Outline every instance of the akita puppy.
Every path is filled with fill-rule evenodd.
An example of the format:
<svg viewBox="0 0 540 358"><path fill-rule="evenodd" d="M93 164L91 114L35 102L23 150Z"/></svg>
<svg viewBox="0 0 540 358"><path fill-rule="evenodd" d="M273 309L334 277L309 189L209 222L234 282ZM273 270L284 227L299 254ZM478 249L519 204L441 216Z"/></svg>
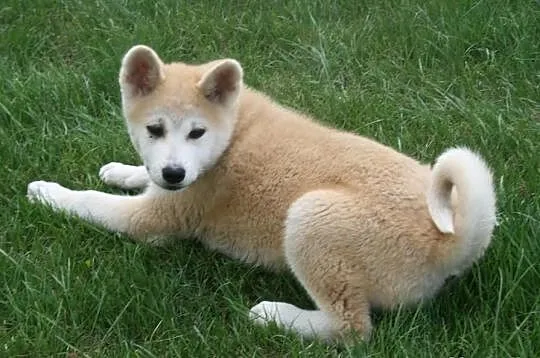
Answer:
<svg viewBox="0 0 540 358"><path fill-rule="evenodd" d="M367 338L372 328L370 308L387 308L414 303L433 296L449 276L460 273L479 259L490 242L495 223L495 198L491 172L479 156L464 148L449 149L440 156L432 168L367 138L326 127L303 115L279 105L263 94L244 85L242 67L236 60L224 59L200 65L177 63L164 64L152 48L135 45L123 58L119 78L124 116L131 139L144 164L140 167L111 162L100 169L100 177L105 183L127 189L146 188L141 195L115 195L94 191L74 191L55 183L40 181L29 183L28 197L116 232L125 233L143 242L158 243L162 237L196 237L209 247L249 263L291 270L316 304L318 310L305 310L284 302L260 302L248 314L255 322L264 325L271 322L306 337L335 339L350 331Z"/></svg>

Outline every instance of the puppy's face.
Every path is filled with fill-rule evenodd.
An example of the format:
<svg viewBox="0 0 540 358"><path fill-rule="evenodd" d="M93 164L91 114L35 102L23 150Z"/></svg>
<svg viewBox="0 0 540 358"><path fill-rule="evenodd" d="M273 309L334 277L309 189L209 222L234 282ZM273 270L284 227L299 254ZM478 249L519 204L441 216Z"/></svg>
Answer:
<svg viewBox="0 0 540 358"><path fill-rule="evenodd" d="M193 66L180 63L164 64L153 50L145 46L135 46L124 56L120 73L120 83L122 95L123 110L131 140L142 159L152 181L160 187L171 190L183 189L196 181L199 176L214 165L228 146L234 127L239 96L242 86L242 69L238 62L228 59L216 61L198 66Z"/></svg>

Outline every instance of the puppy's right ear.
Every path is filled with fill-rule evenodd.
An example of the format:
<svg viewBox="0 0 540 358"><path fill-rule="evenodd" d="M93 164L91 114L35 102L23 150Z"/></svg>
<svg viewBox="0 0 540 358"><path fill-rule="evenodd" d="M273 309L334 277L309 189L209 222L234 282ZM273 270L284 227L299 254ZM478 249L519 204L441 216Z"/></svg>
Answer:
<svg viewBox="0 0 540 358"><path fill-rule="evenodd" d="M122 95L127 97L142 96L146 95L152 92L164 78L163 63L154 50L149 47L142 45L138 45L131 48L125 55L122 61L119 78Z"/></svg>

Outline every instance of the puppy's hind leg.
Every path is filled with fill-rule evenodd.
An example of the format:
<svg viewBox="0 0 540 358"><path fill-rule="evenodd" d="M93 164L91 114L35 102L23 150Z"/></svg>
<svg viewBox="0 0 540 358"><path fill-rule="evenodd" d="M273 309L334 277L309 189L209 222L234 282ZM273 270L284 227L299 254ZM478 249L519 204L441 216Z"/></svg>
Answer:
<svg viewBox="0 0 540 358"><path fill-rule="evenodd" d="M359 258L353 259L356 255L347 241L358 236L352 233L351 220L351 201L348 195L339 191L321 191L307 193L290 206L287 218L284 243L287 262L295 275L317 305L318 310L306 311L286 303L278 302L264 302L252 308L250 314L259 324L266 324L273 321L279 326L293 331L307 338L317 337L326 340L346 338L349 333L354 332L367 340L371 330L370 308L366 289L367 285L362 276L362 271L357 263Z"/></svg>
<svg viewBox="0 0 540 358"><path fill-rule="evenodd" d="M274 322L279 327L291 330L306 338L311 338L332 339L338 328L333 321L332 317L326 313L320 310L307 310L301 309L291 304L283 302L279 302L263 301L252 308L249 313L250 318L258 325L265 326L270 322Z"/></svg>
<svg viewBox="0 0 540 358"><path fill-rule="evenodd" d="M115 162L111 162L101 167L99 174L102 181L108 185L127 190L143 189L150 183L150 179L146 169L144 166L133 166Z"/></svg>

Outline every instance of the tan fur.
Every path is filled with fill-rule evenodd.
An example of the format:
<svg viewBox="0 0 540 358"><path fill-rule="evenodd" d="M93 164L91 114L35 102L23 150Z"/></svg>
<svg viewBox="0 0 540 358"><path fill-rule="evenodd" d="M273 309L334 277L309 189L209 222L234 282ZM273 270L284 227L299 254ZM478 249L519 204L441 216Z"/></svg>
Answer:
<svg viewBox="0 0 540 358"><path fill-rule="evenodd" d="M150 92L125 98L124 111L129 126L144 123L150 111L165 107L180 117L196 112L204 116L217 128L233 126L228 147L215 164L183 191L165 191L151 184L144 195L137 197L136 210L119 205L119 211L126 210L127 223L125 231L141 240L154 240L157 235L175 234L181 237L196 237L210 247L238 259L276 269L289 268L304 286L321 311L330 317L330 332L324 337L332 338L352 329L367 338L371 329L369 313L372 307L391 308L401 304L410 304L432 296L450 274L470 266L481 252L464 262L457 259L463 255L460 234L442 234L434 223L427 206L426 195L433 176L430 168L392 149L366 138L326 127L306 116L279 105L266 96L239 83L237 98L226 104L215 104L201 89L201 79L221 61L197 66L178 63L162 65L163 74ZM234 84L224 83L225 91L235 91ZM455 211L459 200L458 194L453 203ZM487 247L493 226L487 233Z"/></svg>

